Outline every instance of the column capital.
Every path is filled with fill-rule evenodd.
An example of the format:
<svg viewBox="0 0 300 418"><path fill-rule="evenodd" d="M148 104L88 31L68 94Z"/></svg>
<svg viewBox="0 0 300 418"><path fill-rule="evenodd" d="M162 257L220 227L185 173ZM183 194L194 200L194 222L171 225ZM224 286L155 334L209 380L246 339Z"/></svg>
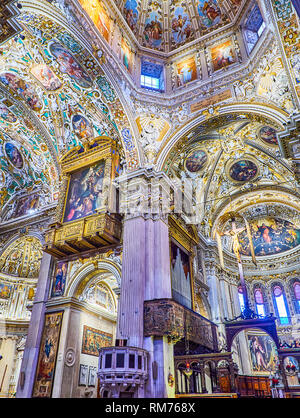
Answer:
<svg viewBox="0 0 300 418"><path fill-rule="evenodd" d="M153 170L148 170L143 168L135 171L129 174L125 174L119 177L116 181L117 186L119 190L120 213L125 216L125 220L139 217L143 217L145 219L161 220L166 221L171 211L171 190L173 187L172 180L163 172L157 172Z"/></svg>

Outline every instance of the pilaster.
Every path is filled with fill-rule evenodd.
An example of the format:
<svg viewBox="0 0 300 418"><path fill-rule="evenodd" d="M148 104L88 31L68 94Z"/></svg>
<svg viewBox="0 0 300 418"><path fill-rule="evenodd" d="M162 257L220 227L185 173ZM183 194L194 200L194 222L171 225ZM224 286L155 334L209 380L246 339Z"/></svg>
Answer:
<svg viewBox="0 0 300 418"><path fill-rule="evenodd" d="M39 353L41 339L43 330L45 314L45 305L48 298L50 281L50 276L52 265L52 259L51 255L44 253L42 258L36 292L35 298L33 304L28 332L20 373L16 396L18 398L31 398L35 376Z"/></svg>

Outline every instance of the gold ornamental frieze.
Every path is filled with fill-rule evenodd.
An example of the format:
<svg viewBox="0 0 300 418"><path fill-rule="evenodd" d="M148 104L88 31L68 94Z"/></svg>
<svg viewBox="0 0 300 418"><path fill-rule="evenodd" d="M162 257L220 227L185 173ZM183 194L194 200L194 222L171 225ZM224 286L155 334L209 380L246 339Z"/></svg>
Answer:
<svg viewBox="0 0 300 418"><path fill-rule="evenodd" d="M79 237L83 235L84 226L84 222L83 221L79 221L69 226L70 225L63 227L62 232L62 239L78 238Z"/></svg>

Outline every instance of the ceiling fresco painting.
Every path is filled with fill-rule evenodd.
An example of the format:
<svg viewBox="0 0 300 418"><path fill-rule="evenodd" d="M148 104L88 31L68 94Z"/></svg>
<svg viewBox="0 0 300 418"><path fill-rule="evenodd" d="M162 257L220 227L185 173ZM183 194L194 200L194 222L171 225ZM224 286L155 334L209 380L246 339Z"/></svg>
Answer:
<svg viewBox="0 0 300 418"><path fill-rule="evenodd" d="M53 204L57 198L59 183L58 159L73 146L80 145L98 135L106 135L114 137L122 144L130 167L137 164L137 155L130 126L128 126L122 106L110 83L92 56L67 32L57 24L46 18L41 19L36 15L23 12L17 17L23 27L25 36L10 39L5 48L0 48L0 87L3 99L0 103L1 174L1 187L2 219L9 219L39 208L46 204ZM39 190L40 198L35 200L32 194Z"/></svg>
<svg viewBox="0 0 300 418"><path fill-rule="evenodd" d="M278 145L276 131L274 128L267 126L263 126L265 127L260 128L259 132L259 136L262 141L269 145Z"/></svg>
<svg viewBox="0 0 300 418"><path fill-rule="evenodd" d="M171 11L172 27L172 48L177 47L181 45L194 39L194 31L185 3L180 4L182 5L176 5L176 7L172 7Z"/></svg>
<svg viewBox="0 0 300 418"><path fill-rule="evenodd" d="M79 327L72 333L65 332L71 323L114 340L116 328L127 340L129 348L147 338L128 299L121 298L128 283L134 280L140 283L158 278L154 300L146 300L148 306L161 310L165 281L146 268L152 260L157 271L165 271L165 254L175 249L184 255L175 292L177 303L190 308L189 317L196 321L206 320L220 328L212 337L213 347L198 344L191 333L179 342L177 333L167 331L175 351L162 365L163 375L159 377L157 397L167 381L167 396L186 388L178 378L178 355L189 356L183 346L189 341L192 355L223 356L234 359L230 373L242 368L245 376L266 374L274 367L274 347L258 332L239 334L237 344L226 346L227 315L244 314L237 304L240 283L245 279L249 297L249 306L259 313L262 308L279 323L281 318L274 309L277 298L284 295L288 314L278 330L288 338L297 333L295 313L299 316L300 205L300 147L297 141L300 123L299 18L291 0L6 0L0 1L0 323L16 332L23 326L25 340L29 329L40 330L44 319L40 314L42 306L56 313L67 304L76 308L75 316L64 314L64 326L55 341L68 350L59 354L51 370L63 379L53 379L53 391L46 396L103 397L110 382L100 385L81 385L77 375L95 378L96 364L86 363L97 359L77 355L83 340L74 345L74 335L83 337ZM18 344L8 378L13 398L26 391L35 378L26 361L33 346L29 332L23 364ZM266 348L265 367L256 364L252 350L258 344ZM133 301L140 307L144 303L145 293L141 290ZM238 363L239 346L249 350ZM39 297L47 282L48 293L38 305ZM69 366L70 385L65 385L65 366ZM131 233L136 240L139 254L132 250ZM118 388L111 386L106 395L117 396ZM141 384L127 386L128 396ZM145 386L139 388L138 396L150 387L145 379ZM159 332L169 327L161 319ZM193 310L206 318L191 317ZM36 396L44 396L42 383ZM208 392L214 392L214 385L207 384ZM118 315L119 301L124 314ZM166 338L164 330L157 338ZM140 265L133 276L131 269Z"/></svg>
<svg viewBox="0 0 300 418"><path fill-rule="evenodd" d="M109 41L110 33L112 26L112 20L108 14L107 10L103 2L99 0L79 0L79 2L83 8L87 13L101 34L107 42ZM132 15L134 10L129 8L126 11L126 17L128 13L128 10L132 10Z"/></svg>
<svg viewBox="0 0 300 418"><path fill-rule="evenodd" d="M241 160L239 161L234 163L230 168L229 172L231 179L237 182L245 182L253 179L257 175L258 171L258 169L254 162L253 162L249 160Z"/></svg>
<svg viewBox="0 0 300 418"><path fill-rule="evenodd" d="M197 134L189 134L190 141L184 141L170 163L169 176L173 173L174 177L189 178L193 181L194 189L195 207L203 208L201 217L197 218L200 223L199 229L205 236L210 236L213 225L213 215L224 209L228 203L228 198L232 199L244 193L247 195L253 188L258 189L277 185L288 192L296 193L297 187L290 167L286 165L286 161L278 159L278 145L274 144L274 138L264 142L261 137L273 138L276 128L265 123L262 118L260 122L238 115L235 120L231 118L216 118L216 127L221 124L223 128L215 128L213 119L197 127ZM282 244L280 248L287 248Z"/></svg>
<svg viewBox="0 0 300 418"><path fill-rule="evenodd" d="M164 46L163 29L162 22L163 18L162 7L162 0L154 1L151 0L148 5L144 28L143 29L143 46L149 47L154 49L163 50Z"/></svg>
<svg viewBox="0 0 300 418"><path fill-rule="evenodd" d="M138 2L135 0L127 0L125 4L124 5L124 13L125 19L127 23L131 30L135 33L137 33L138 29L138 21L139 13Z"/></svg>
<svg viewBox="0 0 300 418"><path fill-rule="evenodd" d="M38 80L47 91L54 91L58 89L62 86L62 82L59 79L49 67L45 64L37 64L32 67L30 71L33 76Z"/></svg>
<svg viewBox="0 0 300 418"><path fill-rule="evenodd" d="M154 50L165 52L172 51L197 39L213 31L232 23L239 11L242 0L230 0L225 3L217 0L203 0L191 1L169 0L165 1L159 0L147 0L143 2L140 0L115 0L114 3L122 14L128 26L136 37L136 41L141 45ZM92 2L87 0L79 0L94 22L96 21L95 14L96 5L95 4L92 12ZM89 3L89 6L84 6L84 3Z"/></svg>
<svg viewBox="0 0 300 418"><path fill-rule="evenodd" d="M18 15L18 21L24 29L25 39L17 38L8 40L9 48L3 49L0 56L3 70L0 75L0 86L9 93L0 103L0 127L11 140L3 140L3 157L6 162L2 171L3 183L2 199L7 208L5 214L24 213L39 206L43 200L34 198L39 186L49 195L47 202L56 202L59 180L58 160L71 148L91 141L98 135L112 136L122 143L128 170L139 167L139 159L132 124L136 127L139 144L143 149L145 163L151 167L178 127L193 117L184 102L171 109L152 102L150 110L124 88L124 95L135 118L130 123L115 89L104 72L104 58L99 60L99 49L93 44L90 51L72 34L55 21L25 10ZM212 202L206 206L208 220L215 209L221 207L227 196L249 190L253 185L282 184L288 189L293 189L292 172L287 162L280 160L276 133L280 126L267 118L252 118L245 114L226 114L214 123L213 115L218 112L217 106L211 105L212 116L206 108L195 115L205 114L209 124L203 121L190 133L184 148L174 148L163 164L164 171L178 176L192 177L204 194L202 200ZM240 16L244 2L239 0L217 1L147 1L142 4L139 0L117 0L111 4L98 0L78 0L81 9L94 25L105 42L112 47L124 70L135 78L137 66L136 49L139 46L167 53L223 28L230 28ZM288 78L280 56L278 43L271 41L265 47L263 56L251 73L239 81L232 82L230 101L270 103L288 113L292 112L294 101L288 86ZM202 58L190 53L174 61L177 87L198 85L202 80L204 55L209 74L228 72L240 63L240 51L235 36L219 35L214 42L210 41ZM25 171L28 165L27 161L36 161L37 173L30 173L36 180L28 183L25 196L16 180L6 185L5 170ZM135 45L126 31L118 31L113 16L116 5L135 38ZM13 190L17 191L21 205L9 208ZM14 103L9 103L9 94L26 107L29 113L22 112ZM32 112L39 119L40 129L36 129L34 116L28 117ZM78 11L70 1L67 13ZM52 2L57 8L60 2Z"/></svg>
<svg viewBox="0 0 300 418"><path fill-rule="evenodd" d="M253 220L250 224L255 255L258 256L266 256L280 253L292 249L300 244L300 229L298 228L291 222L276 218L264 218ZM250 247L247 235L244 230L239 236L242 249L241 250L242 254L250 256Z"/></svg>

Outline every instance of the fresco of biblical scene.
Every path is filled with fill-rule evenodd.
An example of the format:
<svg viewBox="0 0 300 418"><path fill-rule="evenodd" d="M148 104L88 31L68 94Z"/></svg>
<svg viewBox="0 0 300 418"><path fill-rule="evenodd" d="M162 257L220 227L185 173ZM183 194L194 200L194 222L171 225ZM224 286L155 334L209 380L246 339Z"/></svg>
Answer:
<svg viewBox="0 0 300 418"><path fill-rule="evenodd" d="M80 4L87 13L96 26L100 33L105 39L108 43L111 30L112 19L111 20L103 3L99 0L79 0Z"/></svg>
<svg viewBox="0 0 300 418"><path fill-rule="evenodd" d="M112 334L107 333L84 325L82 343L82 353L97 356L99 356L99 349L103 347L107 347L112 345Z"/></svg>
<svg viewBox="0 0 300 418"><path fill-rule="evenodd" d="M61 312L54 313L49 313L45 315L45 321L43 333L40 348L38 363L34 386L32 396L34 398L50 398L51 396L56 363L57 353L63 313Z"/></svg>
<svg viewBox="0 0 300 418"><path fill-rule="evenodd" d="M163 32L159 14L155 11L151 11L148 17L145 22L145 28L144 26L143 36L145 44L145 46L153 48L158 48L161 46L162 40L162 34Z"/></svg>
<svg viewBox="0 0 300 418"><path fill-rule="evenodd" d="M247 337L248 341L248 345L250 360L251 369L254 374L267 375L271 372L275 372L276 368L276 364L278 360L278 355L275 343L268 335L262 335L248 334Z"/></svg>
<svg viewBox="0 0 300 418"><path fill-rule="evenodd" d="M67 222L75 220L95 213L97 209L101 207L102 199L102 188L104 176L105 161L100 162L87 168L82 169L76 172L71 175L66 203L63 222Z"/></svg>
<svg viewBox="0 0 300 418"><path fill-rule="evenodd" d="M33 66L30 71L33 76L38 80L47 91L54 91L61 87L62 85L61 81L59 79L54 73L47 65L43 64L38 64L34 66Z"/></svg>
<svg viewBox="0 0 300 418"><path fill-rule="evenodd" d="M199 0L197 8L200 17L201 25L202 26L206 28L209 28L218 24L221 22L221 11L216 0Z"/></svg>
<svg viewBox="0 0 300 418"><path fill-rule="evenodd" d="M191 282L190 259L188 253L184 251L172 241L171 244L171 268L172 290L172 298L182 305L192 309L192 297Z"/></svg>
<svg viewBox="0 0 300 418"><path fill-rule="evenodd" d="M68 263L62 261L57 263L54 276L52 289L51 296L52 297L54 297L63 296L64 294L66 280Z"/></svg>
<svg viewBox="0 0 300 418"><path fill-rule="evenodd" d="M0 299L9 299L11 294L12 286L1 283L0 284Z"/></svg>
<svg viewBox="0 0 300 418"><path fill-rule="evenodd" d="M4 150L7 158L12 165L16 168L18 169L22 169L24 164L24 161L21 153L17 147L13 144L8 142L4 144Z"/></svg>
<svg viewBox="0 0 300 418"><path fill-rule="evenodd" d="M60 65L60 71L65 74L69 75L78 85L84 88L87 88L91 86L92 82L91 78L89 76L86 72L69 51L59 43L54 43L50 45L50 50L51 54L55 57Z"/></svg>
<svg viewBox="0 0 300 418"><path fill-rule="evenodd" d="M41 101L35 93L34 88L30 83L26 82L14 74L10 73L4 73L0 75L0 81L20 96L29 106L32 110L36 111L40 111L43 106Z"/></svg>
<svg viewBox="0 0 300 418"><path fill-rule="evenodd" d="M15 218L23 216L28 214L37 209L38 209L39 205L40 196L37 194L32 194L34 195L26 196L22 197L18 199L15 210L12 216L13 217Z"/></svg>
<svg viewBox="0 0 300 418"><path fill-rule="evenodd" d="M93 138L94 137L94 133L92 125L90 123L84 116L77 114L72 117L72 126L74 131L78 138L83 139L89 138Z"/></svg>
<svg viewBox="0 0 300 418"><path fill-rule="evenodd" d="M14 123L17 121L17 117L2 103L0 103L0 120L1 118L7 122Z"/></svg>
<svg viewBox="0 0 300 418"><path fill-rule="evenodd" d="M173 19L172 20L172 33L173 39L175 43L177 45L190 40L192 39L193 31L192 25L188 15L184 10L182 7L177 7L175 10Z"/></svg>
<svg viewBox="0 0 300 418"><path fill-rule="evenodd" d="M208 158L206 152L202 150L197 150L193 152L187 157L187 158L185 162L185 166L187 170L193 173L200 171L205 165L207 161Z"/></svg>
<svg viewBox="0 0 300 418"><path fill-rule="evenodd" d="M131 30L135 33L137 29L138 12L137 7L137 1L135 0L127 0L124 6L124 13L126 21Z"/></svg>
<svg viewBox="0 0 300 418"><path fill-rule="evenodd" d="M250 223L250 227L251 231L254 250L256 256L262 256L280 253L294 248L300 244L300 230L295 225L288 221L276 218L261 218ZM251 255L248 237L245 231L244 231L239 234L239 241L241 246L240 250L242 254L250 256Z"/></svg>
<svg viewBox="0 0 300 418"><path fill-rule="evenodd" d="M188 83L197 79L197 72L195 58L191 57L177 63L177 72L178 86L182 86Z"/></svg>
<svg viewBox="0 0 300 418"><path fill-rule="evenodd" d="M256 176L258 172L258 168L257 167L252 161L248 160L240 160L235 163L230 167L229 174L232 179L237 182L246 182L251 180Z"/></svg>
<svg viewBox="0 0 300 418"><path fill-rule="evenodd" d="M267 126L263 126L259 131L259 136L262 141L270 145L277 145L278 143L277 141L276 130L271 127Z"/></svg>
<svg viewBox="0 0 300 418"><path fill-rule="evenodd" d="M124 38L122 38L121 45L121 58L123 63L129 72L131 72L133 68L133 53L130 48L130 47L127 42Z"/></svg>
<svg viewBox="0 0 300 418"><path fill-rule="evenodd" d="M211 55L213 70L216 71L228 66L236 62L236 58L233 45L231 40L228 40L211 48Z"/></svg>

